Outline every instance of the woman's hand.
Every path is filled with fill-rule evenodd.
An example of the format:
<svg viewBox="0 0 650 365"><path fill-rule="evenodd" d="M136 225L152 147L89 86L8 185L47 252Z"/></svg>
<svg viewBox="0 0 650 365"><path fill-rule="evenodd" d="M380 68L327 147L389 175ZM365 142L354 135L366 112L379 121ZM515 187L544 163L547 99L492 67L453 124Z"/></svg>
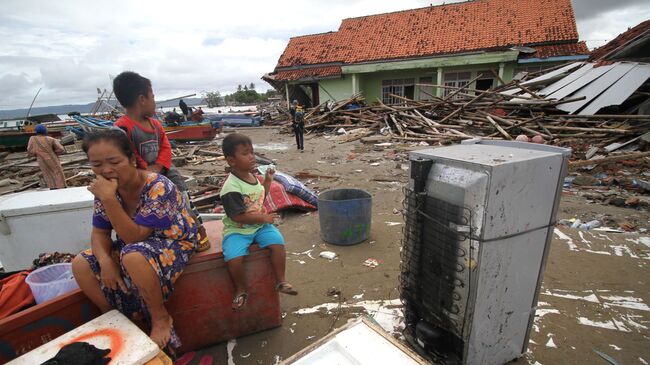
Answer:
<svg viewBox="0 0 650 365"><path fill-rule="evenodd" d="M117 190L118 184L117 180L113 179L109 180L100 175L97 175L95 180L88 186L88 190L97 198L102 201L109 199L115 198Z"/></svg>
<svg viewBox="0 0 650 365"><path fill-rule="evenodd" d="M99 263L101 271L101 280L105 287L109 288L113 290L121 289L123 293L128 293L128 289L126 285L121 276L120 271L119 265L111 258L107 258Z"/></svg>

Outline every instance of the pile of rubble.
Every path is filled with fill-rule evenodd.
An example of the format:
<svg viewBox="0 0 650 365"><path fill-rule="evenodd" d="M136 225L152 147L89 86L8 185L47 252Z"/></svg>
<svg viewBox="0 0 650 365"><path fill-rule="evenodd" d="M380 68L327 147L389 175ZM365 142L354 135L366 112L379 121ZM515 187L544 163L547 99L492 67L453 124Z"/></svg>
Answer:
<svg viewBox="0 0 650 365"><path fill-rule="evenodd" d="M384 104L380 99L368 104L361 94L326 106L320 105L307 111L305 119L307 133L339 134L339 143L355 141L378 144L390 142L415 143L423 145L444 145L474 138L513 140L542 143L571 148L573 152L570 167L569 186L580 191L589 191L595 201L635 207L647 205L642 198L638 203L634 196L650 190L650 115L636 114L644 103L648 103L647 83L634 93L624 105L627 109L619 110L617 114L599 114L593 115L567 114L561 106L579 102L589 106L586 96L573 96L556 99L541 96L537 94L580 67L589 67L582 64L569 64L535 74L519 76L512 82L491 90L478 90L467 88L474 80L459 88L436 85L418 85L448 89L446 97L428 96L429 100L413 100L396 95L390 97L401 101L396 104ZM279 111L273 119L275 124L283 124L287 132L291 132L291 117L285 109ZM608 190L602 197L593 193Z"/></svg>

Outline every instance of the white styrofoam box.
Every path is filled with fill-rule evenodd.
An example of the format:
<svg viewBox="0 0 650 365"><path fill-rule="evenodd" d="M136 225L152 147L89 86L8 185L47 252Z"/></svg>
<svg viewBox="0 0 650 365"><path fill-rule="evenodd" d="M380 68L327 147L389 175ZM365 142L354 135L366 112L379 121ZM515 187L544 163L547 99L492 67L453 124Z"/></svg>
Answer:
<svg viewBox="0 0 650 365"><path fill-rule="evenodd" d="M107 356L111 357L110 365L141 365L154 358L160 351L158 347L149 337L117 310L112 310L35 349L11 361L6 365L25 365L40 364L54 357L63 346L72 342L86 342L100 349L110 349L113 351Z"/></svg>
<svg viewBox="0 0 650 365"><path fill-rule="evenodd" d="M92 222L93 195L84 187L71 188L52 190L28 191L0 197L0 264L7 271L21 270L31 267L33 261L41 252L67 252L75 254L89 247Z"/></svg>

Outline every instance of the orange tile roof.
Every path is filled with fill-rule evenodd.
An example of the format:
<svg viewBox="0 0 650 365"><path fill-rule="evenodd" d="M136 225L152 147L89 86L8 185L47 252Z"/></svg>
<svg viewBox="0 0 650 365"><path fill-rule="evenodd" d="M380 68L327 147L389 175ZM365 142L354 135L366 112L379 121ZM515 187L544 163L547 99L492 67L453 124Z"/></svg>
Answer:
<svg viewBox="0 0 650 365"><path fill-rule="evenodd" d="M326 66L324 67L312 67L306 68L285 70L281 70L274 74L274 79L279 81L324 78L324 77L340 75L341 73L341 66Z"/></svg>
<svg viewBox="0 0 650 365"><path fill-rule="evenodd" d="M585 42L579 42L575 43L569 43L549 45L535 46L531 47L537 51L528 55L524 53L520 54L519 58L546 58L559 56L580 55L588 55L589 53L588 47L587 47Z"/></svg>
<svg viewBox="0 0 650 365"><path fill-rule="evenodd" d="M460 3L455 3L363 17L343 19L339 31L291 38L275 69L301 65L336 63L349 64L394 59L400 59L483 50L505 49L514 45L542 45L552 43L574 43L579 40L573 11L570 0L476 0Z"/></svg>
<svg viewBox="0 0 650 365"><path fill-rule="evenodd" d="M281 56L278 65L280 67L286 67L310 64L314 64L335 62L340 58L337 54L342 45L338 42L338 34L334 32L323 33L296 37L291 38L287 47Z"/></svg>

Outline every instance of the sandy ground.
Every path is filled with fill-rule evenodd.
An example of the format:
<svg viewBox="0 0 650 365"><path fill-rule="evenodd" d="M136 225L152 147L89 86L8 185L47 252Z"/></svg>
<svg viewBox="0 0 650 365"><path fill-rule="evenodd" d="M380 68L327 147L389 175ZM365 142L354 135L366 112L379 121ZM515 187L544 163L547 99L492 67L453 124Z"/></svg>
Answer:
<svg viewBox="0 0 650 365"><path fill-rule="evenodd" d="M420 148L407 145L391 146L384 149L353 142L338 144L331 138L307 136L305 153L296 152L292 137L272 128L241 130L252 138L258 152L276 161L277 169L292 174L302 171L337 177L306 180L308 186L317 191L347 187L362 188L373 195L372 227L370 239L358 245L345 247L330 245L320 239L318 214L287 213L279 227L287 241L287 276L301 293L297 297L281 297L284 322L282 327L247 336L200 351L193 364L203 355L212 355L217 363L239 364L273 364L292 355L353 318L365 314L374 318L398 337L401 317L398 288L400 242L403 220L400 212L406 173L402 165L408 150ZM513 363L518 364L593 364L606 363L594 350L607 354L621 364L647 364L650 360L649 337L650 333L649 282L650 237L645 233L612 233L601 231L579 231L566 227L558 227L555 231L550 255L538 304L539 308L527 354ZM633 220L641 227L650 227L650 212L585 203L580 197L564 194L558 218L591 218L598 214L607 214L612 221ZM319 252L335 251L340 256L332 261L318 257ZM361 265L369 257L382 261L378 267L371 268ZM216 163L211 168L219 170L224 167ZM339 297L330 294L341 291Z"/></svg>
<svg viewBox="0 0 650 365"><path fill-rule="evenodd" d="M200 351L190 364L196 364L205 355L214 357L214 364L275 364L302 349L353 318L363 315L371 316L388 331L399 337L401 320L398 287L400 243L403 221L401 213L403 194L402 189L407 180L406 159L408 151L425 147L402 145L378 147L357 142L337 143L336 137L306 136L306 152L296 152L293 136L280 133L277 128L252 128L239 130L252 137L257 153L275 160L278 170L291 174L305 172L333 177L302 180L317 193L328 189L351 187L364 189L373 195L372 227L369 239L361 244L346 247L330 245L321 240L318 213L286 213L279 227L287 241L287 276L301 293L297 297L283 296L281 302L284 319L282 327L247 336ZM558 218L578 218L587 221L604 214L609 227L625 221L633 222L642 232L616 233L601 231L578 231L564 226L556 228L542 288L528 352L514 364L607 364L594 350L607 354L621 364L650 364L650 297L649 284L650 236L646 231L650 226L650 212L589 203L568 191L562 198ZM194 166L188 165L179 168L184 174L204 176L208 173L222 173L225 163L217 161ZM335 251L339 257L332 261L318 257L320 251ZM382 262L375 269L361 265L369 257Z"/></svg>

